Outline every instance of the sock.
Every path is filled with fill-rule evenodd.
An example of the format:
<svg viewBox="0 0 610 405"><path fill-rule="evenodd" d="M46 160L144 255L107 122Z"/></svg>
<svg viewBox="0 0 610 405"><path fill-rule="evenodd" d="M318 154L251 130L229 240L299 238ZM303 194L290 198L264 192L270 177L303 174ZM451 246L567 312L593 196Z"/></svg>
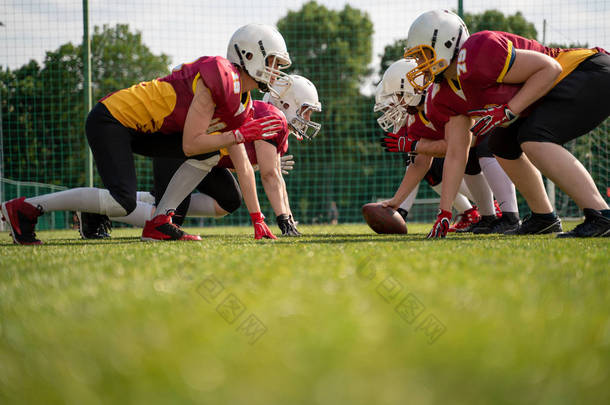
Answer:
<svg viewBox="0 0 610 405"><path fill-rule="evenodd" d="M452 205L455 210L460 214L469 209L473 207L468 200L468 198L459 192L458 193ZM442 191L442 182L430 187L440 196Z"/></svg>
<svg viewBox="0 0 610 405"><path fill-rule="evenodd" d="M469 201L465 196L460 193L458 193L453 203L453 208L460 214L472 208L472 206Z"/></svg>
<svg viewBox="0 0 610 405"><path fill-rule="evenodd" d="M473 197L473 200L477 206L479 211L482 216L495 216L495 210L493 202L493 194L483 174L481 173L475 175L465 175L464 180L470 191Z"/></svg>
<svg viewBox="0 0 610 405"><path fill-rule="evenodd" d="M170 210L175 210L182 201L188 196L210 171L213 166L218 162L218 154L212 158L203 161L199 161L192 159L185 161L178 169L170 181L157 207L157 214L165 214Z"/></svg>
<svg viewBox="0 0 610 405"><path fill-rule="evenodd" d="M213 198L206 194L201 193L197 193L192 195L189 207L188 206L187 216L200 217L222 217L217 214L216 209L216 202Z"/></svg>
<svg viewBox="0 0 610 405"><path fill-rule="evenodd" d="M109 217L113 221L120 222L130 224L134 226L142 228L145 226L145 222L151 219L155 208L153 204L146 203L141 201L137 201L136 209L126 216L116 217Z"/></svg>
<svg viewBox="0 0 610 405"><path fill-rule="evenodd" d="M155 205L155 198L150 192L138 191L137 194L137 201L140 201L144 202Z"/></svg>
<svg viewBox="0 0 610 405"><path fill-rule="evenodd" d="M546 221L551 221L557 219L557 216L555 212L548 213L544 214L540 214L532 212L531 214L533 218L537 218Z"/></svg>
<svg viewBox="0 0 610 405"><path fill-rule="evenodd" d="M126 215L126 211L110 194L108 190L88 187L81 187L57 192L26 199L25 201L35 206L40 206L44 212L57 211L79 211L93 213L103 214L111 216L122 216Z"/></svg>
<svg viewBox="0 0 610 405"><path fill-rule="evenodd" d="M479 159L479 162L484 175L502 211L514 212L518 213L518 209L515 186L499 164L495 158L484 157Z"/></svg>
<svg viewBox="0 0 610 405"><path fill-rule="evenodd" d="M406 211L410 211L413 205L418 191L419 185L420 184L418 184L407 197L400 205L399 207Z"/></svg>
<svg viewBox="0 0 610 405"><path fill-rule="evenodd" d="M462 180L460 184L459 193L463 195L471 201L474 201L474 199L464 180Z"/></svg>

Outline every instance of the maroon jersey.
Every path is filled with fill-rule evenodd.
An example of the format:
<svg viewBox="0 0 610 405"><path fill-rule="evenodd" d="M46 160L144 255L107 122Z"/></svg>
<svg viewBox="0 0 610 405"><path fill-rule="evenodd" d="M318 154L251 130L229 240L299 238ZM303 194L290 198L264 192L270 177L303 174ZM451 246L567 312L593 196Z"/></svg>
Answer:
<svg viewBox="0 0 610 405"><path fill-rule="evenodd" d="M288 146L288 139L289 131L287 121L284 114L276 107L268 103L260 101L253 101L253 119L262 118L268 116L272 116L278 119L282 122L282 129L275 137L265 140L276 146L277 153L282 156L287 152ZM252 165L258 164L254 142L246 142L244 144L249 160ZM235 168L230 158L227 154L223 153L223 155L217 165L217 166L227 168Z"/></svg>
<svg viewBox="0 0 610 405"><path fill-rule="evenodd" d="M556 84L575 69L580 63L592 55L602 50L598 48L588 49L566 49L545 47L536 41L512 34L498 31L481 31L470 36L460 49L457 62L457 72L460 83L468 101L469 109L476 109L488 106L507 103L521 89L522 84L503 84L504 77L514 62L515 50L528 50L543 53L557 60L562 67L563 71L555 83Z"/></svg>
<svg viewBox="0 0 610 405"><path fill-rule="evenodd" d="M436 128L443 128L451 116L466 115L469 109L464 92L461 88L459 82L451 80L444 80L440 83L435 83L430 87L426 93L425 104L424 103L426 115Z"/></svg>
<svg viewBox="0 0 610 405"><path fill-rule="evenodd" d="M250 93L245 93L242 98L239 71L231 62L221 57L202 57L191 63L183 64L176 68L167 76L147 82L143 82L111 94L100 100L117 120L127 127L146 133L158 132L165 133L181 133L184 129L185 120L196 89L198 79L201 79L210 92L215 105L215 111L207 133L223 132L238 128L247 120L251 108Z"/></svg>
<svg viewBox="0 0 610 405"><path fill-rule="evenodd" d="M424 112L421 111L414 115L409 114L407 120L406 125L399 130L397 134L400 135L404 135L406 131L412 138L419 139L430 139L435 140L444 138L444 125L440 131L429 121Z"/></svg>

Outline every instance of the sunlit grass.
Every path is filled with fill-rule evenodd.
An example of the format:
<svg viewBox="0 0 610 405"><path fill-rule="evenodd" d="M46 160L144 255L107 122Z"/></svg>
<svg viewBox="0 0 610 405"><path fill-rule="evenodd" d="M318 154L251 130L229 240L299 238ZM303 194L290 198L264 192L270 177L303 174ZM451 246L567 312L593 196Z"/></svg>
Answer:
<svg viewBox="0 0 610 405"><path fill-rule="evenodd" d="M561 404L608 403L610 399L610 239L558 240L551 236L507 237L459 235L440 242L422 240L430 225L411 225L409 236L379 236L360 225L301 227L304 238L254 242L251 228L221 228L189 229L205 236L202 243L141 243L137 230L119 229L109 241L81 241L75 231L40 232L44 247L13 246L7 233L0 235L0 403L77 403L336 404Z"/></svg>

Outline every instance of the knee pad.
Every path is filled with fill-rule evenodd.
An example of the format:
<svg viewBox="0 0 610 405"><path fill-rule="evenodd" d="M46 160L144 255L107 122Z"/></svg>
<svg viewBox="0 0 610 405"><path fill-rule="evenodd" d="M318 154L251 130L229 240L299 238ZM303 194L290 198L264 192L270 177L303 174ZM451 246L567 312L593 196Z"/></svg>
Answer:
<svg viewBox="0 0 610 405"><path fill-rule="evenodd" d="M99 196L100 212L110 217L120 217L125 216L135 210L137 203L135 196L117 195L115 196L111 195L109 191L105 189L101 189L99 192Z"/></svg>

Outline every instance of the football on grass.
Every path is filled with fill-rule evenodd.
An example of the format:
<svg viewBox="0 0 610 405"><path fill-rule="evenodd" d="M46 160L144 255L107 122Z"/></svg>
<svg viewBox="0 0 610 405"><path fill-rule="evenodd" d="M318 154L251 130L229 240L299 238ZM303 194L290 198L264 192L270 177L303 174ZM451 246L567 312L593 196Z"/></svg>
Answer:
<svg viewBox="0 0 610 405"><path fill-rule="evenodd" d="M379 203L371 203L363 205L362 209L362 213L365 220L372 230L379 234L407 234L407 226L404 220L400 214L392 208L383 206Z"/></svg>

